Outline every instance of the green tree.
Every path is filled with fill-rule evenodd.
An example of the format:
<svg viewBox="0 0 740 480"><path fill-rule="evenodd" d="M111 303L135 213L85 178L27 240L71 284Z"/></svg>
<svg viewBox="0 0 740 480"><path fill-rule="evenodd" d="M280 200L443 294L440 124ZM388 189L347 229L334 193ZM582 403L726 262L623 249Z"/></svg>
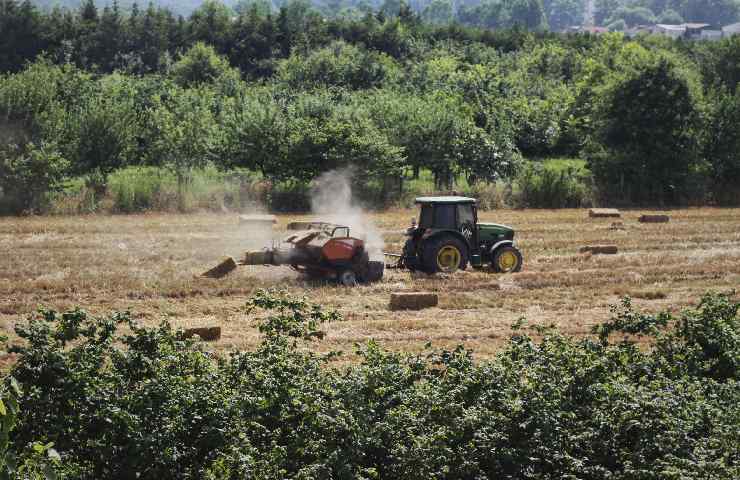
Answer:
<svg viewBox="0 0 740 480"><path fill-rule="evenodd" d="M684 18L675 10L671 9L667 9L658 15L657 22L663 24L675 25L684 23Z"/></svg>
<svg viewBox="0 0 740 480"><path fill-rule="evenodd" d="M33 3L29 0L24 0L21 4L15 0L0 0L0 72L16 71L23 67L24 62L32 60L48 46L47 38L48 32L44 31L43 17Z"/></svg>
<svg viewBox="0 0 740 480"><path fill-rule="evenodd" d="M700 68L705 76L705 83L710 86L718 86L726 89L732 93L738 90L738 84L740 84L740 35L736 35L729 38L722 39L721 41L708 43L700 46L703 50L701 55L702 59L702 64Z"/></svg>
<svg viewBox="0 0 740 480"><path fill-rule="evenodd" d="M594 0L594 20L597 25L605 25L607 21L619 7L623 5L622 0Z"/></svg>
<svg viewBox="0 0 740 480"><path fill-rule="evenodd" d="M285 164L273 164L268 174L271 178L282 179L291 179L306 182L329 170L355 166L360 167L367 178L389 175L399 175L402 157L400 148L390 142L386 134L377 128L364 108L353 106L337 105L327 93L319 93L299 95L290 105L288 110L289 134L288 152L291 168L286 170Z"/></svg>
<svg viewBox="0 0 740 480"><path fill-rule="evenodd" d="M596 138L598 145L589 155L590 166L602 190L615 202L662 203L675 203L683 200L683 195L688 191L690 175L699 162L698 152L699 118L697 87L675 65L665 58L652 61L616 82L605 100L600 113L600 123Z"/></svg>
<svg viewBox="0 0 740 480"><path fill-rule="evenodd" d="M337 41L324 48L317 50L306 56L296 53L289 58L281 62L278 68L278 77L292 88L300 88L309 89L317 87L337 86L355 89L362 89L380 86L397 76L398 68L393 60L387 55L371 51L341 41Z"/></svg>
<svg viewBox="0 0 740 480"><path fill-rule="evenodd" d="M289 163L288 151L289 147L290 125L285 106L270 90L260 88L244 92L228 103L221 114L220 122L223 130L218 146L219 156L222 160L220 165L227 168L239 167L261 172L265 175L269 175L273 172L279 172L282 167L285 172L291 172L283 167Z"/></svg>
<svg viewBox="0 0 740 480"><path fill-rule="evenodd" d="M232 10L219 0L206 0L199 8L192 13L189 23L191 40L195 42L203 42L212 46L221 52L225 52L231 33L232 22L231 19L234 14Z"/></svg>
<svg viewBox="0 0 740 480"><path fill-rule="evenodd" d="M654 13L650 9L643 7L620 7L614 11L610 17L605 21L609 24L622 19L628 26L645 25L655 24L656 20Z"/></svg>
<svg viewBox="0 0 740 480"><path fill-rule="evenodd" d="M212 108L214 104L214 92L205 86L186 89L173 88L164 94L157 95L153 100L153 110L150 114L154 131L152 135L153 140L149 155L150 163L160 165L172 171L177 176L179 205L182 210L186 209L185 186L189 181L192 170L206 165L209 161L211 153L215 150L218 131Z"/></svg>
<svg viewBox="0 0 740 480"><path fill-rule="evenodd" d="M740 3L736 0L693 0L680 3L682 7L679 12L682 16L689 21L696 22L705 22L717 26L727 25L736 21L740 18Z"/></svg>
<svg viewBox="0 0 740 480"><path fill-rule="evenodd" d="M201 84L212 83L225 76L234 74L231 69L227 60L216 53L213 47L207 45L201 42L198 42L180 57L180 59L173 65L171 73L173 79L181 86L185 87L192 86L196 86Z"/></svg>
<svg viewBox="0 0 740 480"><path fill-rule="evenodd" d="M546 14L549 26L554 31L566 30L569 27L582 25L585 11L585 4L584 0L543 0L543 7Z"/></svg>
<svg viewBox="0 0 740 480"><path fill-rule="evenodd" d="M504 4L508 14L508 21L507 26L513 26L517 25L530 30L541 30L547 28L547 19L544 10L542 0L504 0Z"/></svg>
<svg viewBox="0 0 740 480"><path fill-rule="evenodd" d="M716 99L712 107L706 134L705 158L711 163L714 196L721 204L740 204L740 127L740 88L734 95L723 92L716 94Z"/></svg>
<svg viewBox="0 0 740 480"><path fill-rule="evenodd" d="M0 212L5 214L40 213L47 207L48 194L61 190L64 181L69 177L69 163L61 155L55 145L43 143L39 145L29 143L22 146L8 144L0 147Z"/></svg>
<svg viewBox="0 0 740 480"><path fill-rule="evenodd" d="M135 102L135 87L132 80L117 74L101 79L99 89L82 98L77 106L66 111L62 116L63 124L55 126L58 138L62 139L61 147L66 157L70 160L73 173L87 177L88 186L94 190L97 200L106 192L108 177L113 171L136 162L137 142L141 126Z"/></svg>
<svg viewBox="0 0 740 480"><path fill-rule="evenodd" d="M453 6L451 0L431 0L422 12L421 17L427 23L444 25L450 23L453 18Z"/></svg>

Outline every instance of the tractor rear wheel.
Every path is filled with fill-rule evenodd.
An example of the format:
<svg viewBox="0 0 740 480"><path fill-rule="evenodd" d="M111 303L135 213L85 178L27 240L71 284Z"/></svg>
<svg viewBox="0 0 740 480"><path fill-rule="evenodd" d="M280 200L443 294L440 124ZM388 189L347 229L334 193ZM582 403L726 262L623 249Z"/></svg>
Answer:
<svg viewBox="0 0 740 480"><path fill-rule="evenodd" d="M466 268L468 260L467 246L463 242L451 235L445 235L434 238L424 245L423 250L424 268L429 273L452 273Z"/></svg>
<svg viewBox="0 0 740 480"><path fill-rule="evenodd" d="M500 248L495 251L492 264L494 271L498 273L512 273L521 271L523 261L521 252L515 247L511 245L507 245Z"/></svg>

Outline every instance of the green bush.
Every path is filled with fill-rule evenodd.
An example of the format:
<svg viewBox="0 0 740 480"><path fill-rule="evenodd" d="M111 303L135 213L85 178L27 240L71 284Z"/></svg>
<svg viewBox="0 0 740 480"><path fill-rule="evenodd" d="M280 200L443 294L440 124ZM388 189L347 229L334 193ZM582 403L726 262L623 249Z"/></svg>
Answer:
<svg viewBox="0 0 740 480"><path fill-rule="evenodd" d="M665 329L677 321L671 314L647 315L635 311L626 299L611 321L594 329L600 339L571 339L546 328L537 330L542 339L535 342L519 324L509 342L493 360L478 362L462 346L452 351L428 350L418 355L388 352L372 341L358 348L359 363L336 369L329 361L337 354L314 355L310 343L322 339L321 325L340 316L281 293L261 291L246 306L268 313L260 326L262 340L255 350L216 357L165 323L155 328L140 328L127 312L95 318L78 309L63 314L43 310L15 328L24 343L10 348L19 358L11 373L20 383L18 425L11 435L11 451L17 451L36 439L53 443L74 479L106 479L381 478L385 479L472 478L590 478L739 478L740 462L736 447L740 441L740 390L738 386L738 304L727 295L707 295L696 309L685 312L673 330ZM654 347L645 351L627 338L649 336Z"/></svg>
<svg viewBox="0 0 740 480"><path fill-rule="evenodd" d="M522 208L571 208L589 206L592 202L592 188L590 184L590 176L580 168L568 167L559 169L554 167L536 162L530 162L520 173L515 181L514 204Z"/></svg>
<svg viewBox="0 0 740 480"><path fill-rule="evenodd" d="M68 174L69 164L57 150L55 145L46 144L36 145L31 142L22 147L13 144L0 146L0 214L39 213L47 207L47 202L50 194L61 189Z"/></svg>

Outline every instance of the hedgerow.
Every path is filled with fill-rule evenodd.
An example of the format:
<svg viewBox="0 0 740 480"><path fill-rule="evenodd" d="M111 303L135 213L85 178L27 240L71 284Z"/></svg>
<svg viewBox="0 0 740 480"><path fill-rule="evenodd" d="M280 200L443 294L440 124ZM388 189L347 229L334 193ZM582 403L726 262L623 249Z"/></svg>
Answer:
<svg viewBox="0 0 740 480"><path fill-rule="evenodd" d="M105 479L381 478L574 479L740 478L739 308L730 294L707 294L697 307L676 316L669 313L654 315L636 311L627 298L614 311L613 319L595 328L593 338L569 338L550 328L537 328L535 334L519 323L507 345L492 360L476 361L472 352L461 347L451 351L430 349L418 354L390 352L373 341L357 347L358 361L342 368L333 365L334 354L322 355L312 352L312 345L323 337L322 323L341 320L338 314L276 291L262 291L249 301L248 308L267 311L260 327L262 340L255 350L216 356L166 323L150 329L137 325L129 312L94 318L80 309L64 313L43 310L15 328L22 342L9 348L18 358L5 383L3 416L12 430L0 445L3 458L17 458L32 445L41 447L36 463L60 478ZM634 339L648 336L650 349L639 348ZM50 461L42 452L51 449L61 460Z"/></svg>

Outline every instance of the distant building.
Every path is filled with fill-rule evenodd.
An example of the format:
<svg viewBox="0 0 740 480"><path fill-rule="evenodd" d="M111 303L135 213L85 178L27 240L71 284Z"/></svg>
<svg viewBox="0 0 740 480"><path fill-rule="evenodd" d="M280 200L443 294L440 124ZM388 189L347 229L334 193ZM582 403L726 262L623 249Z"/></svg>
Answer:
<svg viewBox="0 0 740 480"><path fill-rule="evenodd" d="M736 23L723 27L722 29L722 33L724 37L729 37L735 35L740 35L740 23Z"/></svg>
<svg viewBox="0 0 740 480"><path fill-rule="evenodd" d="M701 39L703 31L707 30L711 30L711 25L707 24L693 23L687 23L683 25L686 27L685 37L688 39Z"/></svg>
<svg viewBox="0 0 740 480"><path fill-rule="evenodd" d="M703 40L714 41L719 40L723 38L723 30L702 30L700 35L700 39Z"/></svg>
<svg viewBox="0 0 740 480"><path fill-rule="evenodd" d="M680 38L684 36L686 32L686 27L683 25L658 24L653 27L653 33L668 36L672 38L676 39Z"/></svg>
<svg viewBox="0 0 740 480"><path fill-rule="evenodd" d="M677 25L663 24L658 24L653 27L653 33L658 34L665 35L675 39L682 38L690 40L705 40L722 38L722 31L711 29L711 25L702 23L686 23Z"/></svg>

